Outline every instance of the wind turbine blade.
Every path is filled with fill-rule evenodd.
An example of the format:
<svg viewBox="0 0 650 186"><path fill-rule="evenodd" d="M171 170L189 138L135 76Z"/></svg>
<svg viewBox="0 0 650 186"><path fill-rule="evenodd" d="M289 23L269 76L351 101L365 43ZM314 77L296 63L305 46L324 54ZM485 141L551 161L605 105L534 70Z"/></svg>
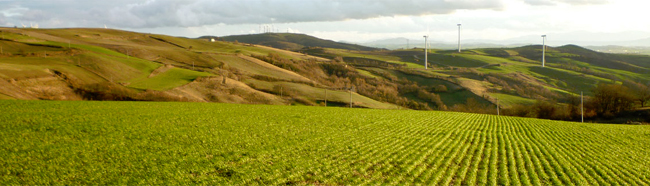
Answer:
<svg viewBox="0 0 650 186"><path fill-rule="evenodd" d="M428 24L427 27L427 31L426 36L428 37L430 34L430 28ZM425 44L428 49L430 46L428 39Z"/></svg>

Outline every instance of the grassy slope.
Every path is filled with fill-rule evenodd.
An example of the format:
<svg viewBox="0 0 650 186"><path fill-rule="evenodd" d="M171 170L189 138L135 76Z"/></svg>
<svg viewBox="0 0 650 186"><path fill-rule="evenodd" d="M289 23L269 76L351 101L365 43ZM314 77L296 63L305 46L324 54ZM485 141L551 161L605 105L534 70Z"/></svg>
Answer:
<svg viewBox="0 0 650 186"><path fill-rule="evenodd" d="M132 81L128 86L131 87L141 89L166 90L186 84L191 82L199 77L206 76L212 76L212 74L203 72L198 72L186 69L178 68L171 68L163 73L149 78L145 78Z"/></svg>
<svg viewBox="0 0 650 186"><path fill-rule="evenodd" d="M249 74L266 76L289 81L293 81L310 82L311 80L296 73L295 72L280 68L260 60L256 58L240 55L220 55L218 56L214 56L215 60L222 62L227 65L227 68L233 68Z"/></svg>
<svg viewBox="0 0 650 186"><path fill-rule="evenodd" d="M96 74L107 80L123 81L148 75L151 71L161 65L151 62L133 57L129 57L121 53L101 47L85 44L75 44L81 41L75 41L70 44L62 42L67 39L38 32L39 30L28 30L25 34L30 36L15 37L11 43L20 42L26 46L20 49L25 50L34 49L34 47L25 44L40 44L50 46L58 46L63 48L59 50L72 51L66 47L70 46L79 53L75 55L65 54L60 54L53 58L64 62L71 66L75 65L80 67L74 72L67 71L71 74L77 76L84 71ZM34 68L49 68L52 58L43 57L40 63L29 63ZM63 33L72 32L72 29L64 29L62 30L44 30L41 32L50 33ZM8 60L14 60L18 62L26 61L30 58L12 57ZM79 77L82 80L87 80L87 78ZM84 29L74 29L80 31L84 31ZM85 82L88 83L93 83L97 81ZM51 39L51 41L47 41L44 39Z"/></svg>
<svg viewBox="0 0 650 186"><path fill-rule="evenodd" d="M47 70L50 69L72 74L78 78L83 79L88 82L99 82L103 80L102 78L90 72L72 64L59 57L41 58L43 57L28 57L26 58L3 58L0 64L0 78L13 79L18 79L35 78L49 76L53 74Z"/></svg>
<svg viewBox="0 0 650 186"><path fill-rule="evenodd" d="M267 55L274 52L284 58L300 60L313 59L320 61L327 61L327 59L261 46L223 42L210 42L205 40L181 38L168 36L147 34L108 29L13 29L6 33L7 38L15 41L0 41L1 46L12 49L4 51L16 54L20 52L25 53L37 53L35 57L30 58L18 57L5 58L0 65L0 77L8 79L24 78L51 75L46 69L53 69L64 72L77 77L86 83L95 83L105 81L111 81L123 83L129 87L140 89L169 90L188 83L200 76L211 76L211 73L219 74L224 73L218 68L236 69L239 73L250 76L259 75L290 81L305 82L312 81L293 72L282 69L250 57L247 55ZM393 108L394 105L382 103L360 96L355 96L361 106L375 108ZM149 75L156 69L161 67L161 63L170 64L178 67L152 77ZM58 57L38 58L38 53L43 51L61 53ZM305 86L301 96L306 97L313 87ZM191 71L193 64L197 70L206 72ZM271 87L281 82L269 82ZM31 42L44 46L31 46ZM63 54L72 51L75 55ZM216 67L223 63L224 67Z"/></svg>
<svg viewBox="0 0 650 186"><path fill-rule="evenodd" d="M325 88L312 87L304 84L287 82L270 82L251 79L245 81L248 84L250 84L257 89L269 92L273 91L274 86L279 86L283 87L285 96L289 90L290 91L299 96L311 100L321 101L325 99ZM385 109L400 109L400 107L393 104L380 102L364 96L354 93L353 92L352 97L353 106L358 107L374 108ZM350 101L350 96L349 92L340 90L331 90L327 89L327 101L331 102L344 103L341 105L349 105Z"/></svg>
<svg viewBox="0 0 650 186"><path fill-rule="evenodd" d="M382 77L375 75L372 73L368 71L360 69L356 69L359 73L363 75L368 77L382 79Z"/></svg>
<svg viewBox="0 0 650 186"><path fill-rule="evenodd" d="M0 93L0 100L11 100L16 99L12 97L7 95L3 94Z"/></svg>
<svg viewBox="0 0 650 186"><path fill-rule="evenodd" d="M30 101L0 101L0 166L0 183L4 185L85 184L245 184L275 185L280 184L324 184L329 185L358 184L497 185L648 185L650 174L650 143L640 143L650 140L650 126L590 124L464 113L335 108L292 106L246 105L200 103Z"/></svg>
<svg viewBox="0 0 650 186"><path fill-rule="evenodd" d="M502 74L517 73L533 79L532 83L542 86L554 92L562 94L578 94L582 91L591 96L591 91L598 83L609 83L614 82L609 78L561 68L560 64L567 65L574 65L584 69L588 69L594 72L609 75L622 79L630 79L645 82L650 81L650 73L638 73L641 71L650 69L650 57L643 56L605 54L594 52L575 46L568 46L556 48L550 48L547 54L547 63L545 68L540 67L541 53L541 47L529 46L509 49L483 49L467 50L460 53L453 51L429 50L429 63L441 67L458 67L473 68L482 73L498 73ZM329 57L338 56L364 58L398 64L407 64L407 68L422 69L421 71L436 76L450 78L462 85L473 85L466 87L476 94L481 94L487 88L494 87L491 83L483 82L483 78L464 73L459 73L454 70L423 70L422 61L424 57L422 50L404 50L369 52L351 51L336 49L326 49L322 50L304 50L311 54ZM534 102L530 99L517 96L494 93L489 93L492 103L498 98L507 106L519 103L527 104ZM436 79L427 79L404 77L421 85L435 84ZM606 63L608 62L624 65L622 67ZM447 103L458 101L442 99ZM458 96L446 98L457 100ZM626 68L634 71L622 70ZM405 76L397 74L400 78Z"/></svg>

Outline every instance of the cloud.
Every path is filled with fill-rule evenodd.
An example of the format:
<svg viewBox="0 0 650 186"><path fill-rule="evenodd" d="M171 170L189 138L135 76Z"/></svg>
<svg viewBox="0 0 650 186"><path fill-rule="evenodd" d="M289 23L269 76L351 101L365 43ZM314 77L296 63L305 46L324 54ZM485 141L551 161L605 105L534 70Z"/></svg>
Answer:
<svg viewBox="0 0 650 186"><path fill-rule="evenodd" d="M580 5L595 5L606 4L610 2L610 0L523 0L525 4L533 5L554 6L559 4Z"/></svg>
<svg viewBox="0 0 650 186"><path fill-rule="evenodd" d="M31 1L27 0L27 4L22 1L9 1L27 8L13 18L23 21L48 21L52 19L72 21L77 24L110 25L117 27L134 28L179 27L191 27L207 25L224 24L230 25L249 24L284 23L340 21L354 19L367 19L381 17L431 15L440 14L449 14L461 9L474 10L479 9L502 10L505 6L502 0L372 0L280 0L276 1L268 0L166 0L128 1L124 0L112 1L91 1L71 0L49 1Z"/></svg>
<svg viewBox="0 0 650 186"><path fill-rule="evenodd" d="M36 21L45 20L52 16L48 15L50 13L45 12L41 10L29 10L24 12L23 12L21 16L21 20L28 21Z"/></svg>

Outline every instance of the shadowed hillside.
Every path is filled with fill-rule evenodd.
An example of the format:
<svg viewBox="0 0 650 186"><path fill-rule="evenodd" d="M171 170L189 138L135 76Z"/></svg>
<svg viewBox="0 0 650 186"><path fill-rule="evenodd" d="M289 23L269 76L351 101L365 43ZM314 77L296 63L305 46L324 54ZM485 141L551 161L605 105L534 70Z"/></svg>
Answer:
<svg viewBox="0 0 650 186"><path fill-rule="evenodd" d="M353 44L342 43L329 40L322 39L307 35L303 34L283 33L266 33L262 34L239 35L220 37L221 40L234 42L235 41L252 44L256 44L268 46L281 49L289 50L293 51L301 49L305 47L315 47L332 48L352 50L369 51L376 50L380 49ZM212 38L212 36L204 36L200 38Z"/></svg>

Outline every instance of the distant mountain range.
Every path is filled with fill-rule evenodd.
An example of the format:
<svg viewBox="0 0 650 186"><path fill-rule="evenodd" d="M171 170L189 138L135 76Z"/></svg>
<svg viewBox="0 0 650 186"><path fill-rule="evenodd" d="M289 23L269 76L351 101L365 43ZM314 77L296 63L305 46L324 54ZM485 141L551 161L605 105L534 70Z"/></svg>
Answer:
<svg viewBox="0 0 650 186"><path fill-rule="evenodd" d="M361 45L378 48L394 49L417 48L424 48L424 39L409 39L401 37L397 38L386 39L368 42L359 44ZM515 47L529 45L533 43L509 44L502 44L494 42L487 41L473 40L468 40L463 42L461 48L492 48L511 47ZM457 43L452 43L441 41L436 40L429 41L429 48L442 49L457 49Z"/></svg>
<svg viewBox="0 0 650 186"><path fill-rule="evenodd" d="M586 40L578 40L581 38L571 39L572 34L565 35L560 35L553 38L547 38L546 44L550 46L559 46L569 44L577 44L593 50L610 53L650 54L650 38L620 41L607 41L604 39L590 41ZM536 36L532 36L519 37L506 40L478 40L472 39L462 40L461 47L463 49L490 48L508 48L541 44L541 39ZM389 49L422 48L424 47L424 40L419 38L411 39L401 37L395 38L385 39L362 43L358 43L364 46ZM457 43L435 40L429 40L429 48L442 49L457 49L458 45ZM533 38L540 40L538 41L531 38Z"/></svg>
<svg viewBox="0 0 650 186"><path fill-rule="evenodd" d="M546 44L550 46L559 46L573 44L583 46L619 46L636 48L641 47L650 47L650 32L640 31L617 32L611 33L605 33L580 31L575 32L561 33L547 33ZM541 33L528 35L501 40L469 39L461 39L462 48L485 48L514 47L535 44L541 44L542 40L540 37ZM358 44L373 47L392 49L407 48L411 48L416 47L420 48L424 46L424 39L419 37L413 38L400 37L396 38L392 38L382 39L368 42L356 43ZM453 49L457 48L457 41L443 40L434 38L430 38L430 47L440 49ZM465 37L471 38L469 35Z"/></svg>

